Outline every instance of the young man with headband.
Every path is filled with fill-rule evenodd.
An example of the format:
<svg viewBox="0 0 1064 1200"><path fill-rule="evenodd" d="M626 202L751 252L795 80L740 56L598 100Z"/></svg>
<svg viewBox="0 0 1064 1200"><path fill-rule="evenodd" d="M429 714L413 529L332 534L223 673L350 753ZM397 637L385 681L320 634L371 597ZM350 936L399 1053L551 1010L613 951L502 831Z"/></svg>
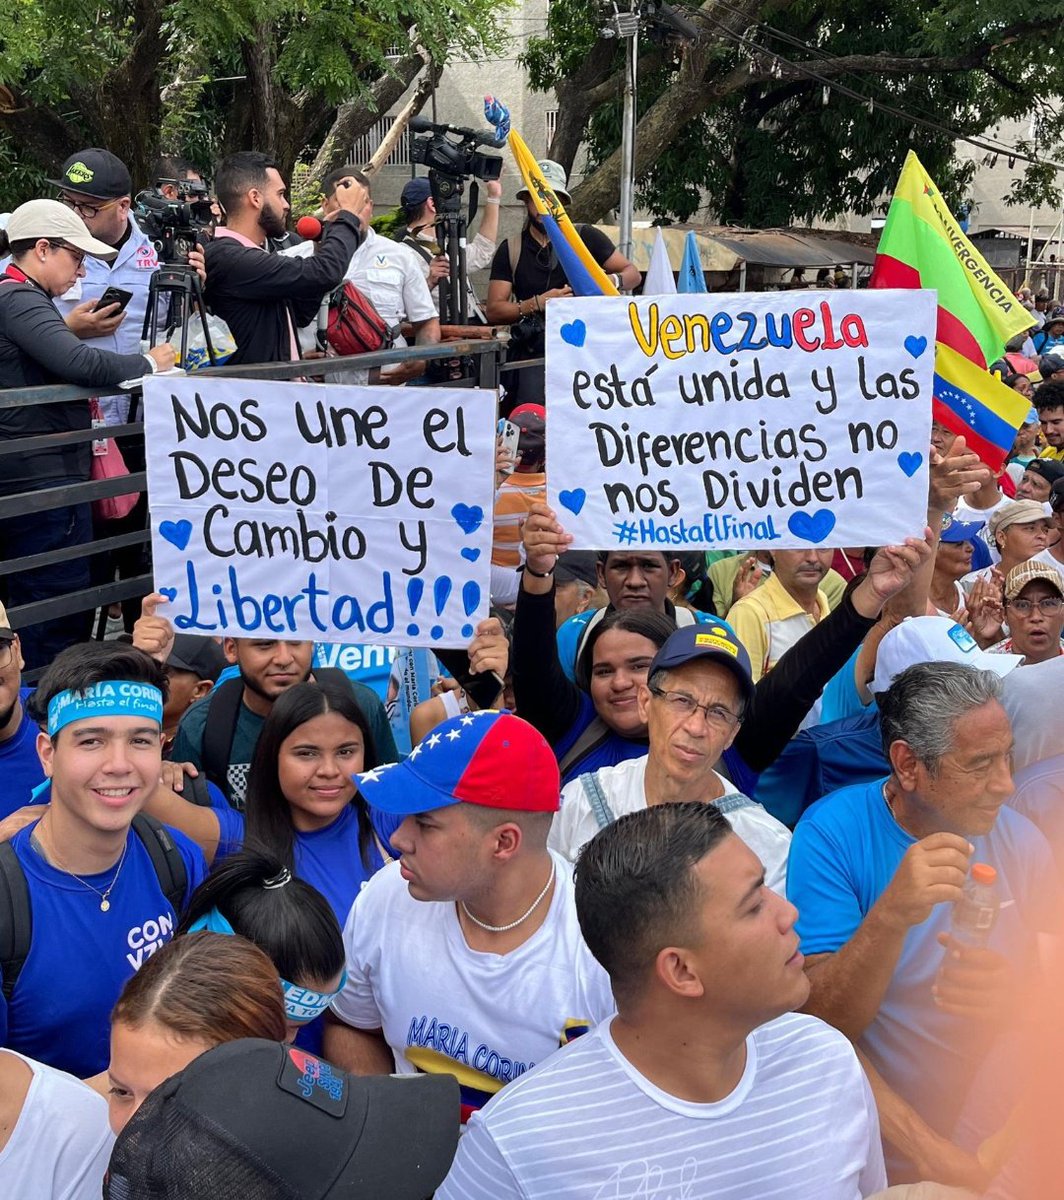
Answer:
<svg viewBox="0 0 1064 1200"><path fill-rule="evenodd" d="M0 1044L81 1077L96 1075L108 1066L109 1013L126 981L150 955L172 937L181 909L206 872L201 852L182 835L139 813L160 780L161 724L167 682L162 668L140 651L113 643L89 643L64 650L46 671L28 706L31 716L48 732L39 734L38 751L48 781L36 799L49 802L45 814L0 847Z"/></svg>
<svg viewBox="0 0 1064 1200"><path fill-rule="evenodd" d="M331 1007L336 1020L326 1026L324 1057L358 1074L421 1073L455 1075L462 1088L463 1120L513 1079L613 1012L608 977L592 958L577 927L571 867L547 848L547 835L559 802L559 771L547 741L526 722L509 713L483 710L445 721L420 742L402 764L378 768L358 777L360 790L370 806L406 817L390 841L400 859L374 875L354 904L344 930L349 980Z"/></svg>

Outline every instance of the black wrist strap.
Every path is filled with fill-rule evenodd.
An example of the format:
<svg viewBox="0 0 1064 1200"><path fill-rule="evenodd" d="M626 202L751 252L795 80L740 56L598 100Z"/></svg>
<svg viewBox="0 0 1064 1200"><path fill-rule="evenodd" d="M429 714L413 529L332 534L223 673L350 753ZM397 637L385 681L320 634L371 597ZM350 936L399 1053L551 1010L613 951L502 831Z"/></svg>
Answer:
<svg viewBox="0 0 1064 1200"><path fill-rule="evenodd" d="M543 572L534 571L527 563L522 566L521 570L536 578L545 579L551 578L554 574L555 569L553 565L549 571Z"/></svg>

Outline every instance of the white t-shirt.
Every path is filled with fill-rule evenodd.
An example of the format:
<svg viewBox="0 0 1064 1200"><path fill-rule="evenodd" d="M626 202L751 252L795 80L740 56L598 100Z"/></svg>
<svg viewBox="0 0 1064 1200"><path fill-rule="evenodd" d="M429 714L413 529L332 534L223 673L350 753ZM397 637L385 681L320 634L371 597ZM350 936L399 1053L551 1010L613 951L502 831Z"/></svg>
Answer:
<svg viewBox="0 0 1064 1200"><path fill-rule="evenodd" d="M1059 559L1055 558L1050 550L1047 549L1033 556L1033 561L1052 566L1064 576L1064 564Z"/></svg>
<svg viewBox="0 0 1064 1200"><path fill-rule="evenodd" d="M688 1102L664 1092L639 1073L617 1048L606 1022L506 1090L471 1121L447 1179L436 1194L438 1200L649 1200L859 1200L886 1186L877 1114L870 1089L850 1043L844 1036L812 1016L788 1014L758 1028L747 1039L747 1066L735 1090L721 1102L703 1104Z"/></svg>
<svg viewBox="0 0 1064 1200"><path fill-rule="evenodd" d="M16 1200L99 1200L114 1140L108 1123L107 1104L102 1097L72 1075L4 1049L24 1061L34 1074L23 1107L6 1146L0 1153L0 1193Z"/></svg>
<svg viewBox="0 0 1064 1200"><path fill-rule="evenodd" d="M462 1088L463 1115L482 1106L499 1089L615 1010L609 979L585 945L577 923L571 867L555 854L557 877L550 908L542 926L524 944L504 955L471 950L462 933L454 902L422 902L412 898L395 862L385 867L370 880L353 905L344 929L348 982L331 1007L339 1018L357 1029L382 1029L399 1073L446 1073L456 1076Z"/></svg>
<svg viewBox="0 0 1064 1200"><path fill-rule="evenodd" d="M737 792L731 783L718 774L713 774L725 791L719 802L725 810L724 814L735 832L758 857L765 869L767 886L780 895L785 895L787 859L791 840L790 831L759 804ZM561 795L561 806L553 821L548 841L549 847L574 863L580 850L601 829L583 775L565 785ZM649 755L600 769L594 773L614 818L646 808L645 777ZM733 808L726 802L737 797L747 800L745 804Z"/></svg>

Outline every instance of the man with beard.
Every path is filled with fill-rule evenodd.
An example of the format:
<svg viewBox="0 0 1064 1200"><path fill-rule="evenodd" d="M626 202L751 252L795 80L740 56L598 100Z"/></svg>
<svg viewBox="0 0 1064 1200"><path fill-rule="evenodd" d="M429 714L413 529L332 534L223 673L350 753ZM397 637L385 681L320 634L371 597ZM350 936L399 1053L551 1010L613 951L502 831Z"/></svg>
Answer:
<svg viewBox="0 0 1064 1200"><path fill-rule="evenodd" d="M227 323L238 345L230 364L290 361L300 357L295 330L314 319L323 296L341 285L348 265L364 234L357 214L366 207L368 192L354 179L341 180L336 189L336 211L327 218L323 234L314 256L302 258L267 253L267 240L284 235L289 205L286 186L273 159L259 152L240 152L222 160L216 176L216 195L226 219L226 226L217 230L206 251L207 275L206 299L210 309Z"/></svg>
<svg viewBox="0 0 1064 1200"><path fill-rule="evenodd" d="M543 355L544 313L547 300L573 294L542 223L542 219L527 188L520 189L515 196L526 203L527 217L522 234L499 245L492 263L485 311L490 324L513 325L511 355L515 360L538 357ZM620 290L631 290L640 284L640 272L594 226L578 225L576 229L590 254ZM544 371L541 367L504 373L503 382L506 389L507 411L519 403L544 403ZM565 171L559 164L545 159L538 164L541 174L564 205L571 204Z"/></svg>

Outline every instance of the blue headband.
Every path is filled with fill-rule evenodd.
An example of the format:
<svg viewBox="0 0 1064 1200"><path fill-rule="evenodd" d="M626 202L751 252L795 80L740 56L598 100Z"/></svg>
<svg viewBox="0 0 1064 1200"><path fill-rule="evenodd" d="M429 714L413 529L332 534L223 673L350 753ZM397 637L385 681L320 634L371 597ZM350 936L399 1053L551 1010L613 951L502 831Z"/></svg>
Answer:
<svg viewBox="0 0 1064 1200"><path fill-rule="evenodd" d="M301 987L281 978L287 1020L297 1024L305 1024L317 1018L327 1009L334 998L345 987L347 980L346 966L337 989L329 992L319 992ZM226 935L236 935L232 925L215 906L189 927L188 933L204 931Z"/></svg>
<svg viewBox="0 0 1064 1200"><path fill-rule="evenodd" d="M91 685L83 689L68 689L55 694L48 704L48 736L53 737L64 727L72 722L94 717L129 716L146 718L161 725L163 713L163 697L159 688L147 683L117 680L108 680Z"/></svg>

